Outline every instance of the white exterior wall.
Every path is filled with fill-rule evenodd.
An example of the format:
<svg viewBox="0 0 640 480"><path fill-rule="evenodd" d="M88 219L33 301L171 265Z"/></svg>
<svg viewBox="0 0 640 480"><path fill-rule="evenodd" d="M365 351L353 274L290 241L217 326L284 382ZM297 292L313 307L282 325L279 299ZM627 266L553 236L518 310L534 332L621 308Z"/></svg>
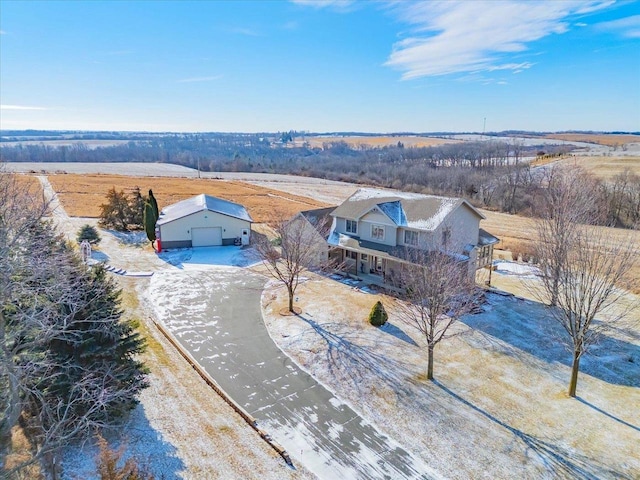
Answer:
<svg viewBox="0 0 640 480"><path fill-rule="evenodd" d="M397 233L397 245L399 245L427 249L433 244L434 240L434 236L432 232L428 232L412 229L398 228ZM406 230L418 232L418 246L405 243L404 240L405 238L404 233Z"/></svg>
<svg viewBox="0 0 640 480"><path fill-rule="evenodd" d="M479 232L479 226L481 218L476 215L471 209L464 204L462 204L447 216L445 220L434 232L433 240L439 244L442 242L442 233L446 228L450 228L450 249L456 252L461 253L466 244L477 245Z"/></svg>
<svg viewBox="0 0 640 480"><path fill-rule="evenodd" d="M243 229L250 229L251 224L247 221L210 211L202 211L175 220L167 223L160 226L160 234L162 242L191 241L191 228L210 227L222 227L222 240L235 238L241 236Z"/></svg>
<svg viewBox="0 0 640 480"><path fill-rule="evenodd" d="M397 234L397 226L385 215L376 209L375 209L362 217L358 225L359 232L358 234L360 239L391 246L396 246L397 242L396 238ZM382 240L372 237L372 225L379 225L384 226L384 239Z"/></svg>
<svg viewBox="0 0 640 480"><path fill-rule="evenodd" d="M313 245L313 249L316 253L315 258L311 259L311 267L321 267L328 264L329 256L328 254L329 250L326 240L321 236L313 225L301 214L297 214L290 222L295 223L298 228L302 228L304 237L302 237L304 242L308 242Z"/></svg>

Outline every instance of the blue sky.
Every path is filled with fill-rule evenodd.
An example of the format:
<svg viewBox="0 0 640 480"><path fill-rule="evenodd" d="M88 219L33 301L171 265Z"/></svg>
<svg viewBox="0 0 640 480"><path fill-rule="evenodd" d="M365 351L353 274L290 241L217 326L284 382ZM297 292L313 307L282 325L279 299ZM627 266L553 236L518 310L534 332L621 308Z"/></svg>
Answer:
<svg viewBox="0 0 640 480"><path fill-rule="evenodd" d="M284 130L385 132L482 131L486 119L486 131L514 129L545 131L569 130L640 131L640 2L623 1L414 1L295 0L291 1L34 1L0 0L0 128L7 129L145 130L150 131L280 131Z"/></svg>

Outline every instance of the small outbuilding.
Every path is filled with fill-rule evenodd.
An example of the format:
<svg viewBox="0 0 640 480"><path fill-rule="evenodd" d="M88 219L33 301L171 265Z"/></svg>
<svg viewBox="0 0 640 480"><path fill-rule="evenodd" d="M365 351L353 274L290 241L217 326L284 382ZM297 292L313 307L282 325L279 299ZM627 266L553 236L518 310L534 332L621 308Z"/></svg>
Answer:
<svg viewBox="0 0 640 480"><path fill-rule="evenodd" d="M156 223L156 236L159 241L159 249L199 247L229 245L248 245L250 241L251 224L253 221L244 206L205 194L201 194L192 198L184 200L163 208Z"/></svg>

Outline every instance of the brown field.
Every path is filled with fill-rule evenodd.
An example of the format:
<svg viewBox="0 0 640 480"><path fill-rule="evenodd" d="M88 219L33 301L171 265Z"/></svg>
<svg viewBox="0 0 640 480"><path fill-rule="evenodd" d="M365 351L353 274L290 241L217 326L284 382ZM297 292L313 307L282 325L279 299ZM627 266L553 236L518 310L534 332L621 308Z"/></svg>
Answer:
<svg viewBox="0 0 640 480"><path fill-rule="evenodd" d="M255 222L263 222L280 215L288 218L299 211L323 207L327 204L308 198L241 182L210 179L201 179L154 177L130 177L115 175L49 175L49 180L60 199L64 208L70 216L81 217L99 217L100 205L104 203L107 191L111 188L128 191L138 186L144 195L151 188L161 208L181 200L203 193L245 205Z"/></svg>
<svg viewBox="0 0 640 480"><path fill-rule="evenodd" d="M589 143L593 143L610 146L616 146L631 143L635 143L640 142L640 135L622 134L549 134L544 136L544 138L556 139L568 141L576 141Z"/></svg>
<svg viewBox="0 0 640 480"><path fill-rule="evenodd" d="M535 232L535 223L534 219L503 213L481 210L487 219L481 221L481 227L501 239L496 248L502 250L510 251L515 261L521 254L526 260L533 251ZM640 249L640 231L603 227L591 227L595 229L606 229L608 238L617 240L619 242L629 242ZM630 272L631 278L640 278L640 261L636 261ZM636 285L634 293L640 294L640 285ZM498 259L499 254L495 254Z"/></svg>
<svg viewBox="0 0 640 480"><path fill-rule="evenodd" d="M610 180L618 174L627 170L640 176L640 157L626 156L628 157L606 157L584 156L578 156L568 158L560 161L559 163L570 165L574 163L584 168L600 179L605 180Z"/></svg>
<svg viewBox="0 0 640 480"><path fill-rule="evenodd" d="M304 141L308 142L312 147L322 147L324 143L337 142L343 141L352 147L359 147L365 145L373 147L378 147L394 145L400 142L406 147L425 147L450 143L459 143L462 141L458 140L439 138L415 136L349 136L339 137L341 136L321 137L310 137L303 139L296 139L296 146L302 145Z"/></svg>

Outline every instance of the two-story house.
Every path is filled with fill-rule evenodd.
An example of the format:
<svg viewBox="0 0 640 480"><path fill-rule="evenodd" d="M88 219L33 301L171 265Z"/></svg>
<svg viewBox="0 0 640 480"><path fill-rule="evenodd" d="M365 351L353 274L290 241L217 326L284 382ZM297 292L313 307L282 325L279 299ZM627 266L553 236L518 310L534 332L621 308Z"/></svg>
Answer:
<svg viewBox="0 0 640 480"><path fill-rule="evenodd" d="M342 265L345 272L375 283L393 285L397 284L402 263L407 261L409 249L436 250L453 256L461 262L467 262L470 274L491 263L493 247L499 240L480 228L480 221L486 217L464 199L443 197L369 188L362 188L331 212L333 226L327 240L329 247L328 256L333 263Z"/></svg>

